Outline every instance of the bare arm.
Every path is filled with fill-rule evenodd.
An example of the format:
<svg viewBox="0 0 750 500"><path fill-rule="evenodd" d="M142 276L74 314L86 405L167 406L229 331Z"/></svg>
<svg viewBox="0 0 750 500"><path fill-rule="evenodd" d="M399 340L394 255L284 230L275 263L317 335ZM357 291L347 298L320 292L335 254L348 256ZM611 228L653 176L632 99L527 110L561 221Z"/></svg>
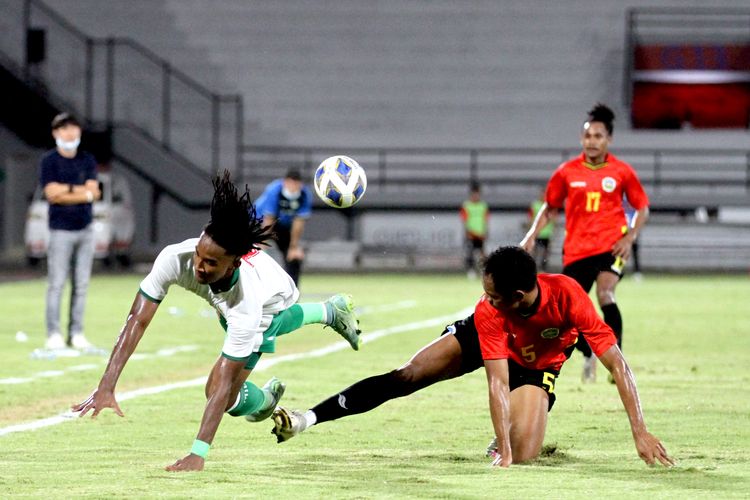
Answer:
<svg viewBox="0 0 750 500"><path fill-rule="evenodd" d="M492 464L507 468L512 462L512 454L510 440L510 409L509 372L507 359L484 360L488 383L490 412L497 441L499 457Z"/></svg>
<svg viewBox="0 0 750 500"><path fill-rule="evenodd" d="M274 223L275 225L276 219L274 216L269 215L264 215L263 218L263 226L273 226Z"/></svg>
<svg viewBox="0 0 750 500"><path fill-rule="evenodd" d="M276 221L275 217L268 215L264 215L263 218L262 225L265 227L273 227ZM258 244L261 249L267 249L271 247L270 239L269 241Z"/></svg>
<svg viewBox="0 0 750 500"><path fill-rule="evenodd" d="M652 465L657 460L667 467L675 463L668 455L665 448L658 438L648 432L645 424L634 377L618 346L614 345L598 358L610 372L614 379L622 402L628 417L634 441L639 455L647 464Z"/></svg>
<svg viewBox="0 0 750 500"><path fill-rule="evenodd" d="M304 252L300 245L300 243L304 230L306 219L299 217L295 217L293 220L290 232L290 244L287 256L287 260L304 259Z"/></svg>
<svg viewBox="0 0 750 500"><path fill-rule="evenodd" d="M92 193L95 201L101 199L102 194L99 186L99 181L94 179L89 179L84 183L84 188Z"/></svg>
<svg viewBox="0 0 750 500"><path fill-rule="evenodd" d="M549 208L546 202L541 206L530 228L520 243L519 246L523 247L526 251L531 252L534 248L537 236L550 220L556 220L559 213L558 209Z"/></svg>
<svg viewBox="0 0 750 500"><path fill-rule="evenodd" d="M128 359L131 356L158 308L158 304L147 299L138 293L133 302L125 324L118 337L103 375L98 386L86 400L72 407L73 411L79 412L82 418L88 411L93 410L92 417L96 417L101 410L108 407L113 408L118 415L123 416L114 396L115 387Z"/></svg>
<svg viewBox="0 0 750 500"><path fill-rule="evenodd" d="M646 222L649 215L649 210L647 206L635 212L631 226L628 228L628 232L619 239L615 244L612 251L613 255L627 259L629 258L632 251L632 246Z"/></svg>
<svg viewBox="0 0 750 500"><path fill-rule="evenodd" d="M207 391L207 403L205 407L201 424L196 439L211 445L224 414L236 394L231 391L235 381L239 377L245 365L245 360L233 361L222 356L215 364ZM165 468L169 471L179 471L202 470L206 460L198 455L191 453Z"/></svg>
<svg viewBox="0 0 750 500"><path fill-rule="evenodd" d="M48 183L44 187L44 193L45 197L50 204L69 205L89 203L100 198L101 194L97 180L87 180L85 185L72 185L72 192L71 185L55 182Z"/></svg>
<svg viewBox="0 0 750 500"><path fill-rule="evenodd" d="M210 444L213 440L224 413L234 401L235 394L231 393L233 385L245 366L246 360L235 361L221 356L213 368L213 377L207 391L207 401L197 438L202 441Z"/></svg>

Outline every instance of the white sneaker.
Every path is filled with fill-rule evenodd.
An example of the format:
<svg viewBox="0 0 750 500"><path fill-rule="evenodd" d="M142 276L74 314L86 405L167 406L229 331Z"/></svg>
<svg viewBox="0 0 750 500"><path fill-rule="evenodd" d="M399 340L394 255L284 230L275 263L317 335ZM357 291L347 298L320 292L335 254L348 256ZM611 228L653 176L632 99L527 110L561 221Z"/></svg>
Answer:
<svg viewBox="0 0 750 500"><path fill-rule="evenodd" d="M596 368L597 358L593 354L589 357L584 357L584 360L582 376L582 383L596 383Z"/></svg>
<svg viewBox="0 0 750 500"><path fill-rule="evenodd" d="M277 436L277 443L281 443L290 439L303 431L307 428L307 423L302 412L291 410L278 406L273 413L274 427L271 433Z"/></svg>
<svg viewBox="0 0 750 500"><path fill-rule="evenodd" d="M496 458L499 454L497 448L497 437L493 437L493 438L488 445L486 449L486 456L490 458Z"/></svg>
<svg viewBox="0 0 750 500"><path fill-rule="evenodd" d="M83 334L76 334L71 337L71 346L75 349L80 350L84 350L92 348L93 346L85 337Z"/></svg>
<svg viewBox="0 0 750 500"><path fill-rule="evenodd" d="M63 338L60 333L54 333L48 336L45 344L45 348L49 350L59 350L64 349L67 347Z"/></svg>

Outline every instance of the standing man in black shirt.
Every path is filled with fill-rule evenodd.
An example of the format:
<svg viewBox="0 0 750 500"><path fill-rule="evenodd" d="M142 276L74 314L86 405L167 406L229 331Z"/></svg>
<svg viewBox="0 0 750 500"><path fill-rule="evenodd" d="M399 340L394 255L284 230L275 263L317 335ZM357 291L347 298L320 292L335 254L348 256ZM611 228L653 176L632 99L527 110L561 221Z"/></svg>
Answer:
<svg viewBox="0 0 750 500"><path fill-rule="evenodd" d="M63 349L66 345L60 329L60 306L64 284L70 273L72 284L67 344L77 349L85 349L91 347L83 332L83 318L88 284L90 279L94 253L94 240L92 223L92 203L101 196L96 174L96 162L91 154L78 150L82 129L76 118L67 113L62 113L53 118L51 129L57 147L44 155L40 167L40 182L49 205L49 222L50 236L47 254L48 268L48 284L46 311L47 349Z"/></svg>

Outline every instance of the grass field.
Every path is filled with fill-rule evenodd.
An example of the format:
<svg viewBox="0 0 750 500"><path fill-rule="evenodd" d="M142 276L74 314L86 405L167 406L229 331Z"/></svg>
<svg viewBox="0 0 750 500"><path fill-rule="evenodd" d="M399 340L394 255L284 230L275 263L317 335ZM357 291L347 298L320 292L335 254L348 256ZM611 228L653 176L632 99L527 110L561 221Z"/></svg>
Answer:
<svg viewBox="0 0 750 500"><path fill-rule="evenodd" d="M678 464L670 469L646 466L636 455L623 409L601 366L597 384L580 384L581 358L577 353L564 367L556 388L557 404L550 415L546 443L551 451L534 463L492 470L482 452L492 435L483 371L434 386L407 398L391 402L367 414L321 425L282 445L276 445L268 422L252 424L225 416L203 473L166 473L162 468L186 453L196 435L204 401L202 386L196 385L123 401L124 420L107 411L95 420L72 420L37 430L2 434L9 426L53 416L86 397L98 381L107 359L95 356L34 361L29 352L43 344L44 281L38 280L0 285L0 495L63 498L83 497L442 498L750 498L750 322L748 277L648 277L640 284L626 278L617 291L625 322L625 353L636 375L649 430L661 438ZM365 333L455 314L474 303L480 292L480 283L455 275L306 275L303 282L303 301L319 300L339 290L351 291L362 310L362 325ZM214 316L198 298L175 288L164 302L136 352L144 355L128 363L117 389L121 393L206 376L220 349L223 335ZM287 361L250 376L259 385L273 374L288 382L285 405L305 409L360 378L395 368L442 331L441 326L404 329L365 344L359 353L346 349L321 356ZM142 276L96 276L91 285L86 320L88 338L102 347L112 346ZM336 335L312 326L280 339L273 358L311 351L339 341ZM29 334L26 344L15 340L17 330Z"/></svg>

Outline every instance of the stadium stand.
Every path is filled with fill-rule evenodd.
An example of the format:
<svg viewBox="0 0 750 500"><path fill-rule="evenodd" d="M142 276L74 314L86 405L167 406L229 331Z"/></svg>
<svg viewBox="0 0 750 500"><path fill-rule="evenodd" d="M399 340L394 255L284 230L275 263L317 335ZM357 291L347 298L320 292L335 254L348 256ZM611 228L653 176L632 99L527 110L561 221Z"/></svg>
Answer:
<svg viewBox="0 0 750 500"><path fill-rule="evenodd" d="M6 252L12 251L15 242L22 241L29 193L33 192L36 182L35 169L30 170L26 167L30 164L35 165L43 150L34 147L19 139L17 135L4 127L0 126L0 179L0 211L2 215L0 219L0 255ZM16 185L19 189L2 189L6 185Z"/></svg>
<svg viewBox="0 0 750 500"><path fill-rule="evenodd" d="M689 8L647 8L629 9L626 51L628 58L625 94L632 99L632 126L639 128L738 128L747 129L750 125L750 10L725 8L699 9Z"/></svg>
<svg viewBox="0 0 750 500"><path fill-rule="evenodd" d="M311 3L297 0L287 2L167 0L121 2L114 0L0 0L5 15L0 21L0 49L4 65L15 66L20 79L34 84L54 105L74 108L94 126L111 129L116 164L141 188L139 239L146 249L178 237L179 221L201 219L193 211L203 206L204 173L227 165L256 188L294 164L309 170L321 159L344 148L366 165L371 182L363 210L452 210L464 196L469 179L481 180L496 210L522 210L562 159L577 152L576 140L583 110L597 99L611 103L619 115L613 150L639 169L657 210L684 215L701 206L715 212L724 206L747 206L750 172L746 131L640 133L629 129L624 92L626 6L613 0L534 5L527 2L405 3L394 0ZM45 34L47 54L43 63L24 65L23 21ZM346 238L357 231L342 229L331 235L342 215L321 211L316 218L327 236ZM716 7L744 7L743 1L723 0ZM683 4L698 7L702 2L689 0Z"/></svg>
<svg viewBox="0 0 750 500"><path fill-rule="evenodd" d="M248 119L246 134L248 144L435 146L456 145L456 131L461 131L461 146L541 146L537 133L543 132L546 145L565 147L576 134L583 104L600 98L618 106L623 76L626 8L622 3L585 1L532 5L527 2L405 3L395 0L320 3L292 0L288 2L171 0L120 2L113 0L47 0L48 4L67 14L72 23L96 36L128 35L218 92L239 92L244 96ZM715 6L744 6L742 1L724 0ZM112 16L100 16L101 9L112 9ZM627 108L614 109L624 119ZM697 6L702 2L691 0L681 4Z"/></svg>

